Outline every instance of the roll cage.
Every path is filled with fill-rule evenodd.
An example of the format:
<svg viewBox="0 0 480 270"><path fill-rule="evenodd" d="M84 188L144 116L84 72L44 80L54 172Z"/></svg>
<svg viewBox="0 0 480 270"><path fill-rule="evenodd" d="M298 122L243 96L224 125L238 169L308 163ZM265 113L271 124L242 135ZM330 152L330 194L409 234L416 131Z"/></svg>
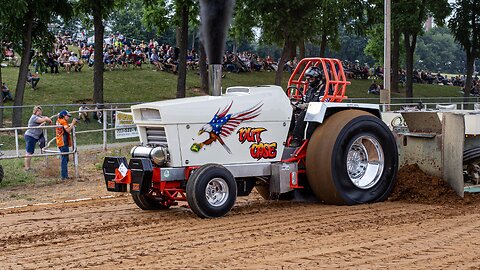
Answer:
<svg viewBox="0 0 480 270"><path fill-rule="evenodd" d="M348 97L345 96L346 86L350 84L346 79L342 63L339 59L325 58L303 58L298 64L289 79L288 84L288 88L287 94L290 98L299 99L306 94L308 87L308 82L305 77L305 73L308 68L313 66L318 67L323 69L325 76L325 95L319 100L322 102L326 101L333 102L341 102ZM333 87L333 94L328 94Z"/></svg>

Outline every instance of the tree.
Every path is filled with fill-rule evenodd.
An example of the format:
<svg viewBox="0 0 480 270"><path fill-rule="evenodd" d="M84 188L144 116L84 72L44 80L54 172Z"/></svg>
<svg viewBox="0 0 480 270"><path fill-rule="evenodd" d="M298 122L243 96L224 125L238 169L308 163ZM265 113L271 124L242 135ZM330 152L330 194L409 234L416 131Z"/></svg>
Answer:
<svg viewBox="0 0 480 270"><path fill-rule="evenodd" d="M465 51L467 61L466 65L467 75L464 90L464 96L467 97L469 96L473 78L472 78L474 70L474 62L478 55L480 46L480 2L475 0L458 0L454 6L455 10L454 14L449 21L449 26L457 42L462 46Z"/></svg>
<svg viewBox="0 0 480 270"><path fill-rule="evenodd" d="M186 97L186 53L188 45L188 26L190 21L196 23L196 19L198 15L198 4L193 0L178 0L171 2L167 2L163 0L144 0L145 9L143 21L149 30L156 29L158 33L162 33L166 31L170 25L177 27L177 47L179 48L178 63L178 76L176 98Z"/></svg>
<svg viewBox="0 0 480 270"><path fill-rule="evenodd" d="M449 73L461 73L465 68L464 64L466 59L465 57L465 53L460 45L456 43L454 37L449 29L445 27L435 27L421 36L420 36L417 42L417 48L415 54L415 61L417 64L417 68L434 72Z"/></svg>
<svg viewBox="0 0 480 270"><path fill-rule="evenodd" d="M93 79L94 83L93 96L93 102L99 104L104 104L104 97L103 88L104 82L103 78L104 72L103 54L104 36L105 25L103 20L107 19L110 13L115 8L115 4L120 5L121 1L109 0L79 0L76 4L76 8L77 12L89 15L93 17L94 35L94 74Z"/></svg>
<svg viewBox="0 0 480 270"><path fill-rule="evenodd" d="M142 0L128 0L122 8L115 12L115 16L111 16L108 23L111 25L111 31L116 32L122 33L126 37L130 39L143 40L147 40L153 38L155 32L147 31L146 27L142 23L142 19L144 15L143 2Z"/></svg>
<svg viewBox="0 0 480 270"><path fill-rule="evenodd" d="M280 85L282 80L284 63L290 54L291 50L296 47L297 42L305 39L314 32L315 20L317 13L319 1L287 0L265 0L261 1L253 0L239 0L236 4L241 6L241 9L236 8L236 17L240 12L240 16L245 17L252 16L256 18L256 25L262 29L262 40L267 43L277 44L283 48L275 78L275 84ZM240 28L243 26L237 26Z"/></svg>
<svg viewBox="0 0 480 270"><path fill-rule="evenodd" d="M423 29L423 25L429 15L433 16L437 25L442 25L446 17L450 14L451 10L447 0L406 0L398 2L396 13L398 16L398 27L403 34L406 57L406 71L407 75L406 86L406 97L413 97L413 78L414 56L418 36L422 34Z"/></svg>
<svg viewBox="0 0 480 270"><path fill-rule="evenodd" d="M283 67L286 59L291 57L296 54L296 49L298 45L303 56L305 49L305 42L320 43L320 56L324 56L326 52L327 48L339 48L339 26L342 25L350 32L363 33L370 23L367 10L365 9L369 8L367 1L361 0L333 0L311 1L296 0L292 1L286 0L279 1L273 0L266 0L262 1L252 0L238 0L237 5L242 5L249 8L237 9L236 17L241 13L243 17L252 17L256 20L245 20L248 27L250 22L255 21L257 26L261 28L262 32L262 40L267 43L280 45L283 48L278 67L275 79L275 84L279 85L282 79Z"/></svg>
<svg viewBox="0 0 480 270"><path fill-rule="evenodd" d="M189 12L189 7L193 5L192 0L175 0L176 6L176 16L179 22L177 23L178 27L178 39L177 46L179 47L178 64L178 74L177 87L176 98L182 98L186 96L186 72L187 74L186 65L186 55L188 44L188 36Z"/></svg>
<svg viewBox="0 0 480 270"><path fill-rule="evenodd" d="M72 6L68 0L20 0L14 1L0 0L0 5L2 8L0 23L4 31L4 37L17 46L16 49L21 51L21 60L14 101L14 105L12 121L14 126L22 126L22 109L24 94L28 71L28 67L31 60L31 50L37 45L43 48L53 45L53 36L48 30L48 25L54 18L59 16L68 18L72 13Z"/></svg>
<svg viewBox="0 0 480 270"><path fill-rule="evenodd" d="M330 57L347 60L359 60L360 63L366 63L373 64L375 60L371 57L363 53L369 39L365 36L358 35L354 33L347 33L344 27L340 27L339 35L339 39L341 42L338 49L330 48L330 46L325 53Z"/></svg>

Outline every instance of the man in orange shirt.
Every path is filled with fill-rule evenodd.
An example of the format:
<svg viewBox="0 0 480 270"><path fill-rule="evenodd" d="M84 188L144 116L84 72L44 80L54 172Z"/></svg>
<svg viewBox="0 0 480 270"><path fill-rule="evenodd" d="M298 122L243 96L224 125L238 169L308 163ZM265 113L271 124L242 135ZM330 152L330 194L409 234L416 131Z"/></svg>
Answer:
<svg viewBox="0 0 480 270"><path fill-rule="evenodd" d="M58 118L56 122L56 126L63 126L56 128L56 140L57 146L61 153L69 153L69 146L71 146L71 141L70 134L74 126L77 122L77 119L74 118L71 124L68 124L68 119L72 116L67 110L63 110L58 114ZM61 159L61 176L62 180L68 179L68 164L69 158L68 154L62 154Z"/></svg>

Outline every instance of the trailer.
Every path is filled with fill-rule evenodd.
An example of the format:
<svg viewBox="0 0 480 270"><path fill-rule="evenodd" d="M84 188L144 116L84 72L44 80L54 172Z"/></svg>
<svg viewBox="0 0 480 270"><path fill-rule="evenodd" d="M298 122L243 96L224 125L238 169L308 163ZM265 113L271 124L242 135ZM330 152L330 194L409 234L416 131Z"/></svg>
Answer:
<svg viewBox="0 0 480 270"><path fill-rule="evenodd" d="M287 91L278 86L269 85L229 87L222 96L204 96L154 102L131 106L133 119L139 131L140 144L132 149L130 161L125 157L105 157L103 171L107 190L114 192L130 192L138 207L145 210L164 209L177 205L178 201L186 201L194 213L203 218L221 217L229 212L235 203L237 196L248 196L255 187L265 199L314 200L337 205L351 205L384 201L389 195L395 183L399 160L395 136L381 118L378 104L358 104L341 102L346 98L346 88L349 83L346 79L341 61L327 58L305 58L300 62L290 78ZM313 66L323 69L326 92L319 102L309 102L305 118L308 124L302 144L296 148L290 145L290 124L296 116L293 107L302 102L308 85L304 71Z"/></svg>

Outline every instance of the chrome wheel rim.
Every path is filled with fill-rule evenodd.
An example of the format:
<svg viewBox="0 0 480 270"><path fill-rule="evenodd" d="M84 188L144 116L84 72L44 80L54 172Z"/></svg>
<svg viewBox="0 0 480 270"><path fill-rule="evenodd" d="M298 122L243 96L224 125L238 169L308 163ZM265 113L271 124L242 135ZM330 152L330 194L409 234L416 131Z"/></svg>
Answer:
<svg viewBox="0 0 480 270"><path fill-rule="evenodd" d="M379 181L381 177L385 163L385 159L383 150L379 142L376 138L369 136L361 136L355 140L349 148L347 154L347 170L350 181L357 187L361 189L368 189L376 185Z"/></svg>
<svg viewBox="0 0 480 270"><path fill-rule="evenodd" d="M209 204L216 207L221 206L227 201L229 194L229 189L227 184L225 180L221 178L212 178L207 184L205 191L206 198Z"/></svg>

